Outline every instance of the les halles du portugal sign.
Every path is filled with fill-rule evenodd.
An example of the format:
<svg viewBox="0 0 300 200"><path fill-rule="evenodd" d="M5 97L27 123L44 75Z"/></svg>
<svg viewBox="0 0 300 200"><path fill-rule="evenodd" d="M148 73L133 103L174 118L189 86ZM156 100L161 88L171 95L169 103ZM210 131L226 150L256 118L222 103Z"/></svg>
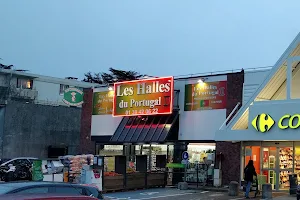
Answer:
<svg viewBox="0 0 300 200"><path fill-rule="evenodd" d="M124 116L145 115L168 114L172 113L173 107L173 102L174 82L173 77L166 77L162 78L158 78L139 80L132 81L120 82L114 84L114 91L115 91L113 103L113 116Z"/></svg>
<svg viewBox="0 0 300 200"><path fill-rule="evenodd" d="M277 122L268 114L263 113L258 115L252 120L252 125L255 129L255 130L263 133L271 130L272 127L277 123L277 124L278 128L282 130L289 129L296 129L300 127L300 114L296 114L292 115L288 114L282 116Z"/></svg>

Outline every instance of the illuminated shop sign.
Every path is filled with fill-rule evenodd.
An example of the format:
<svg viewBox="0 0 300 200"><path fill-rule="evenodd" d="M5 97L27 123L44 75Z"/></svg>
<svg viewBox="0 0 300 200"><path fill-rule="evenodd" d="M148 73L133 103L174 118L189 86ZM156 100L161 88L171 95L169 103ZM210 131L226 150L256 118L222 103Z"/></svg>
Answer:
<svg viewBox="0 0 300 200"><path fill-rule="evenodd" d="M277 123L277 127L282 130L289 129L296 129L300 127L300 114L296 114L292 115L288 114L282 116L277 122L268 114L263 113L259 115L258 115L253 119L252 124L252 125L255 129L256 130L263 133L271 130L272 127Z"/></svg>
<svg viewBox="0 0 300 200"><path fill-rule="evenodd" d="M227 93L227 81L219 81L217 82L204 82L193 84L191 84L185 85L185 98L184 111L196 111L203 110L222 109L226 109Z"/></svg>
<svg viewBox="0 0 300 200"><path fill-rule="evenodd" d="M113 116L124 116L147 115L168 114L172 113L173 107L173 100L174 82L173 77L166 77L162 78L157 78L140 80L130 81L115 83L114 86L113 114Z"/></svg>
<svg viewBox="0 0 300 200"><path fill-rule="evenodd" d="M93 109L92 114L95 115L111 115L113 110L113 103L114 91L104 91L100 92L94 92L93 97Z"/></svg>

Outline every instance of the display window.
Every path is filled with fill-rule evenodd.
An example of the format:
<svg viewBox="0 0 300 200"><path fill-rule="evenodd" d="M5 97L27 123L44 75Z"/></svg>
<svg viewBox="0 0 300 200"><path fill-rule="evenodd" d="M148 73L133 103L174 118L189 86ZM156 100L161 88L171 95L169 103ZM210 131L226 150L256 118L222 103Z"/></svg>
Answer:
<svg viewBox="0 0 300 200"><path fill-rule="evenodd" d="M192 163L203 163L205 159L209 161L214 161L214 154L216 145L214 143L212 144L207 144L195 143L191 143L193 144L189 144L188 147L187 151L189 154L189 162Z"/></svg>
<svg viewBox="0 0 300 200"><path fill-rule="evenodd" d="M98 150L98 154L101 156L110 156L123 155L123 145L104 145L104 147L103 148Z"/></svg>
<svg viewBox="0 0 300 200"><path fill-rule="evenodd" d="M295 153L294 160L294 171L297 175L298 182L300 182L300 143L298 147L298 143L296 143L295 148L294 155Z"/></svg>
<svg viewBox="0 0 300 200"><path fill-rule="evenodd" d="M288 190L290 186L289 180L289 176L295 172L298 176L298 182L300 175L300 144L298 147L291 142L286 145L282 144L281 146L277 145L271 146L270 147L268 143L264 143L260 146L244 146L244 167L248 164L249 160L253 160L254 164L258 177L259 185L266 183L272 184L272 190Z"/></svg>
<svg viewBox="0 0 300 200"><path fill-rule="evenodd" d="M193 143L194 144L189 144L188 147L187 151L189 154L189 164L188 164L186 180L187 182L202 183L205 185L210 181L213 179L213 173L215 154L215 144L211 144Z"/></svg>

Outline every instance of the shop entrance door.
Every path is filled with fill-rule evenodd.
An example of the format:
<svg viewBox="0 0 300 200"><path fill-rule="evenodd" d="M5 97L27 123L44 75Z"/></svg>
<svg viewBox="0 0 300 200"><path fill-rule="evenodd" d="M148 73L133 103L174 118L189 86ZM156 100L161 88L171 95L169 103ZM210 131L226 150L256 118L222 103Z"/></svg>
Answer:
<svg viewBox="0 0 300 200"><path fill-rule="evenodd" d="M289 174L293 172L293 147L286 147L272 146L270 147L263 147L262 150L262 174L266 180L266 182L271 184L274 191L275 190L288 190L289 188Z"/></svg>

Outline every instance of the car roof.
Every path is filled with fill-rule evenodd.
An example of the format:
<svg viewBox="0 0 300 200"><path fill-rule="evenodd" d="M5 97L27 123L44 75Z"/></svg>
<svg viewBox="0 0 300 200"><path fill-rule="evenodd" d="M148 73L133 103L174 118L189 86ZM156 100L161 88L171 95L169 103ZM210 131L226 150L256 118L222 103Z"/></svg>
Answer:
<svg viewBox="0 0 300 200"><path fill-rule="evenodd" d="M29 160L38 160L38 158L30 157L16 157L18 158L6 159L2 159L1 161L1 165L5 165L10 162L16 160L26 159Z"/></svg>
<svg viewBox="0 0 300 200"><path fill-rule="evenodd" d="M8 182L0 183L0 188L1 186L8 187L9 187L13 189L23 187L33 186L48 185L54 186L57 185L62 185L69 186L67 185L74 186L80 186L84 187L88 185L74 184L72 183L56 182L38 181L17 181L15 182Z"/></svg>
<svg viewBox="0 0 300 200"><path fill-rule="evenodd" d="M24 159L34 159L34 160L39 158L31 157L16 157L14 158L9 159L10 160ZM6 158L4 159L8 159L8 158Z"/></svg>
<svg viewBox="0 0 300 200"><path fill-rule="evenodd" d="M65 194L54 194L48 193L46 194L12 194L2 195L0 196L0 200L53 200L57 199L72 200L95 200L98 198L88 196L78 195L77 196Z"/></svg>

